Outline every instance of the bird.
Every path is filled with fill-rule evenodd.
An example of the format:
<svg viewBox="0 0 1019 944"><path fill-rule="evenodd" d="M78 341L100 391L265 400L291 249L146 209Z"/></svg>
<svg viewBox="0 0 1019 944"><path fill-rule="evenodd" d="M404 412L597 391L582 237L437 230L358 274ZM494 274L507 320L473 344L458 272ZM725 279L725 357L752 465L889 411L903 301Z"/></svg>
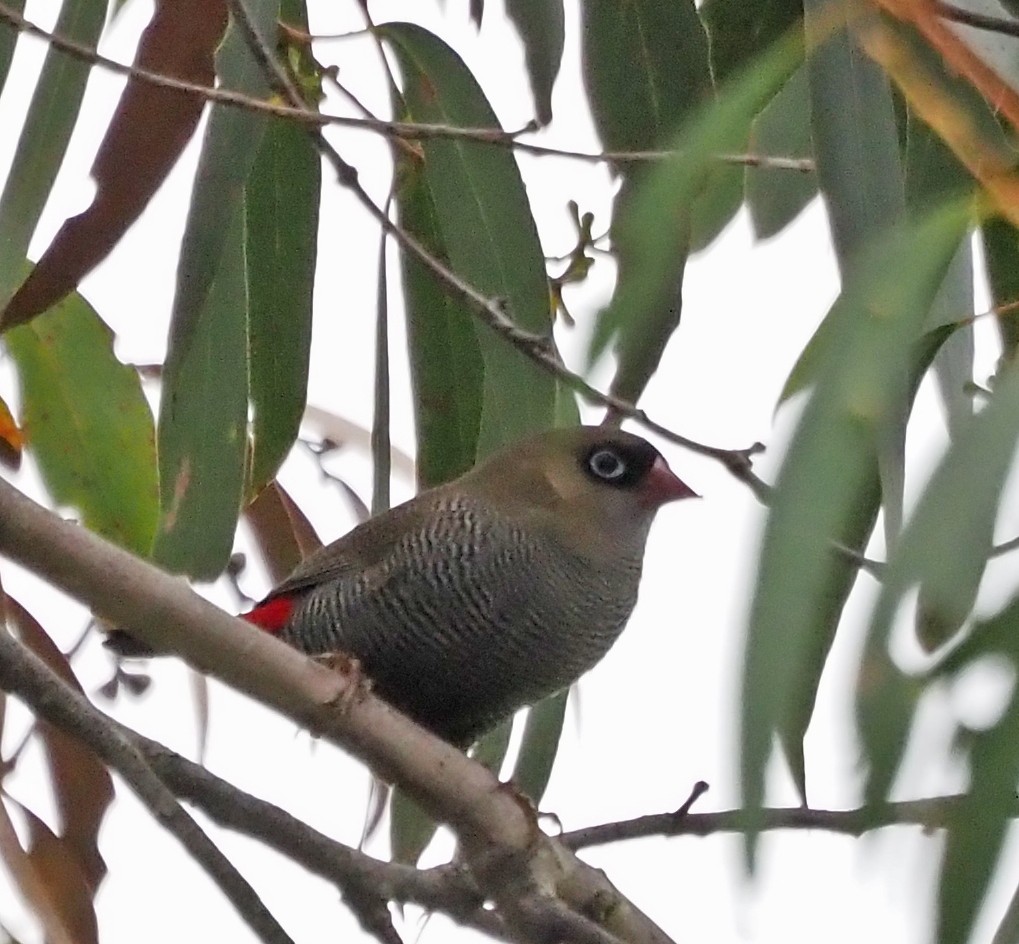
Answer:
<svg viewBox="0 0 1019 944"><path fill-rule="evenodd" d="M242 618L312 657L341 653L355 659L377 695L434 734L464 749L518 710L570 686L607 655L635 608L647 536L657 511L667 502L696 496L694 491L673 473L659 451L642 437L610 427L579 426L545 431L500 450L457 479L422 492L410 500L370 519L312 554ZM107 642L113 649L130 653L130 637L118 631Z"/></svg>

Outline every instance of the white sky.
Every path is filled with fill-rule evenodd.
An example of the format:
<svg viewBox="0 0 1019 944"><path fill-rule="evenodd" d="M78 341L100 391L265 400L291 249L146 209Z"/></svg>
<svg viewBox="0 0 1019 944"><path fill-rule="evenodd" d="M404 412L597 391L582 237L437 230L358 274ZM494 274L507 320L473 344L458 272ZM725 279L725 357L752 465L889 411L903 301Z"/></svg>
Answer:
<svg viewBox="0 0 1019 944"><path fill-rule="evenodd" d="M742 633L762 513L745 488L706 460L666 447L671 464L706 500L665 508L650 541L640 605L620 644L581 684L581 723L570 722L543 809L556 812L566 829L677 807L699 778L712 784L697 810L729 808L737 803L735 736ZM649 840L584 853L677 940L779 942L923 941L927 933L938 841L907 828L859 841L822 834L776 833L764 839L761 878L751 890L741 877L738 841L732 838ZM759 467L773 477L777 449L796 416L788 409L773 424L772 409L789 368L838 290L824 211L816 202L779 239L755 245L744 213L687 270L683 324L642 403L651 415L687 436L736 448L760 440L773 446ZM122 787L102 831L101 848L110 869L98 899L102 941L253 940L210 881L151 820L126 789ZM367 779L359 765L263 709L213 684L208 765L212 770L351 844L359 839ZM377 235L353 199L327 184L323 210L310 402L369 426ZM126 362L161 360L195 147L105 266L85 280L84 293L118 334L117 352ZM492 8L479 37L467 24L466 3L390 2L379 19L414 18L444 35L472 67L506 128L518 128L530 118L519 44ZM297 941L337 940L358 929L333 889L250 841L211 830ZM575 238L564 207L571 197L596 214L596 232L607 226L612 184L604 168L574 161L521 156L521 164L548 254L567 252ZM807 750L812 805L843 808L856 802L855 748L848 722L849 672L826 675ZM64 218L89 201L88 168L123 81L95 70L81 122L32 251L38 254ZM117 702L117 718L193 757L196 727L188 671L165 660L151 667L157 682L146 700ZM598 146L579 88L578 24L571 4L566 54L554 101L555 121L542 143L595 150ZM328 540L346 531L354 521L338 492L319 485L316 466L299 450L282 476ZM85 624L86 614L5 562L1 570L6 590L30 607L62 645L70 644ZM362 39L321 47L320 57L340 63L341 77L381 114L387 110L385 87L371 42ZM924 761L946 727L949 699L927 706L924 745L904 795L929 795L959 782L943 762ZM333 138L380 204L388 189L388 149L378 137L334 130ZM0 128L19 123L42 46L24 39L0 106ZM930 383L921 394L910 468L920 475L945 438ZM394 441L410 452L413 441L400 319L393 317ZM602 257L585 286L567 290L570 309L584 326L611 291L612 265ZM101 50L125 62L151 11L148 0L132 0ZM36 750L4 786L52 822L52 799L41 795ZM0 920L28 944L41 938L0 871ZM110 659L94 639L74 666L90 692L109 677ZM353 4L323 4L312 31L331 32L360 28ZM364 496L370 495L368 461L351 451L331 463ZM849 631L837 642L836 664L850 665L860 634ZM434 918L423 931L425 941L466 939ZM561 338L569 361L580 365L584 327ZM793 790L776 764L773 801L794 803ZM28 17L51 26L56 4L29 3ZM15 743L27 715L11 707L5 746ZM865 577L849 608L859 617L874 592ZM16 403L10 366L0 362L0 395ZM253 597L268 588L254 566L243 582ZM995 356L984 322L980 380ZM15 135L0 139L0 174L6 173ZM30 463L17 482L40 496ZM223 588L206 588L226 608L235 604ZM395 496L409 497L410 482L397 482ZM1007 886L1019 873L1012 861Z"/></svg>

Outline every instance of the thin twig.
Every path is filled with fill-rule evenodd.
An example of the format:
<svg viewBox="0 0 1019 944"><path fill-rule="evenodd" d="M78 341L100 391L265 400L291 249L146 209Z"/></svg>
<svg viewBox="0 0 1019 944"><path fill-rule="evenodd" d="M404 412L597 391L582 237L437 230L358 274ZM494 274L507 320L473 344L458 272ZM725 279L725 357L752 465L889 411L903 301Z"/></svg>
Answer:
<svg viewBox="0 0 1019 944"><path fill-rule="evenodd" d="M157 821L172 834L209 875L260 940L277 944L291 944L291 939L264 905L257 893L178 802L173 794L151 769L135 746L97 709L83 696L66 685L37 656L0 628L0 687L24 701L37 717L44 718L90 747L105 763L118 772L147 807Z"/></svg>
<svg viewBox="0 0 1019 944"><path fill-rule="evenodd" d="M410 140L437 138L461 139L544 155L561 157L598 163L607 161L621 163L663 160L676 155L673 151L588 152L557 148L520 141L515 135L500 128L463 128L442 124L395 122L368 117L329 114L310 109L303 103L286 105L225 89L206 86L113 60L92 48L41 27L0 2L0 21L16 31L33 35L72 57L104 68L111 72L157 86L200 97L205 101L267 114L319 128L325 125L334 125ZM719 162L803 173L814 171L813 162L809 159L751 154L725 154L716 156Z"/></svg>
<svg viewBox="0 0 1019 944"><path fill-rule="evenodd" d="M958 23L979 29L1019 38L1019 22L1013 19L1007 20L1003 18L968 10L951 3L934 0L932 5L937 15Z"/></svg>
<svg viewBox="0 0 1019 944"><path fill-rule="evenodd" d="M799 807L771 808L756 812L737 809L710 813L687 813L681 816L676 812L653 814L571 831L558 837L562 844L574 850L620 841L657 836L690 836L703 837L724 833L745 833L751 830L759 831L816 829L845 835L858 836L885 827L913 825L930 830L946 827L953 810L966 798L962 793L945 796L890 803L847 810L822 810ZM1012 816L1019 817L1019 800L1014 805Z"/></svg>

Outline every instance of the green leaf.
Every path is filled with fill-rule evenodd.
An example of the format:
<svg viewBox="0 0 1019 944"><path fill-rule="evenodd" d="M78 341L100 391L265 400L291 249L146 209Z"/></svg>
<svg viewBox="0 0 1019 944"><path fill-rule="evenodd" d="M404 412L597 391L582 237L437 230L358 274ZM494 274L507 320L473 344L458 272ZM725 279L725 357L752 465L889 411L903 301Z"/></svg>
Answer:
<svg viewBox="0 0 1019 944"><path fill-rule="evenodd" d="M562 0L506 0L506 14L516 28L524 45L525 61L535 105L535 113L539 123L546 126L552 119L551 97L554 84L560 68L565 40L565 20Z"/></svg>
<svg viewBox="0 0 1019 944"><path fill-rule="evenodd" d="M648 0L622 4L609 0L587 0L582 6L584 79L596 126L605 147L612 151L644 151L664 148L686 116L713 97L706 35L692 0L664 4ZM618 370L611 387L612 394L635 403L658 365L664 349L680 322L682 284L692 225L688 220L673 248L668 275L669 286L644 313L639 327L620 334ZM624 178L614 204L611 233L613 249L618 261L617 294L630 280L634 266L639 266L639 247L623 225L639 195L642 182L653 172L646 166L617 162L614 167Z"/></svg>
<svg viewBox="0 0 1019 944"><path fill-rule="evenodd" d="M972 189L974 180L940 138L912 109L908 109L904 166L907 204L911 212L922 212ZM974 350L973 327L969 324L954 334L938 353L934 367L950 430L953 435L973 412L972 398L967 389L972 380ZM971 240L964 239L946 273L944 281L933 303L928 324L932 327L957 321L972 311L974 290L973 255ZM984 115L980 122L985 134L993 134L1000 140L1000 131L984 100L963 80L946 74L939 55L925 43L912 43L931 64L942 71L944 81L952 81L971 109Z"/></svg>
<svg viewBox="0 0 1019 944"><path fill-rule="evenodd" d="M565 690L543 700L529 710L519 751L511 778L516 787L536 804L540 803L548 784L556 757L564 723L569 690Z"/></svg>
<svg viewBox="0 0 1019 944"><path fill-rule="evenodd" d="M266 119L247 111L218 105L212 108L206 127L179 259L158 426L161 519L152 555L167 569L201 579L215 579L228 561L243 496L247 439L248 387L248 278L245 269L244 188L262 139ZM217 56L217 71L222 85L260 98L267 93L267 83L239 28L232 21ZM259 0L248 5L256 29L265 37L274 37L280 0ZM258 378L262 384L271 369Z"/></svg>
<svg viewBox="0 0 1019 944"><path fill-rule="evenodd" d="M672 262L671 281L659 302L641 312L640 323L630 330L624 325L620 331L616 346L617 364L610 388L611 394L627 402L636 403L659 365L667 345L680 324L682 305L682 287L688 253L688 244L676 245L676 252ZM627 240L614 238L618 263L616 293L620 292L632 277L631 271L639 262L627 248ZM639 194L632 179L626 179L615 201L616 219L626 218Z"/></svg>
<svg viewBox="0 0 1019 944"><path fill-rule="evenodd" d="M64 156L81 104L92 65L49 46L41 73L34 91L9 174L0 199L0 307L5 305L21 276L30 242ZM96 48L105 19L106 4L97 0L65 0L54 28L57 34L86 48ZM4 25L0 32L14 34Z"/></svg>
<svg viewBox="0 0 1019 944"><path fill-rule="evenodd" d="M749 144L751 153L756 155L807 158L813 157L809 118L809 89L805 67L801 67L789 79L754 121ZM818 184L816 174L762 166L747 167L745 174L746 197L751 220L757 238L761 239L776 235L796 217L817 194Z"/></svg>
<svg viewBox="0 0 1019 944"><path fill-rule="evenodd" d="M843 278L850 272L853 257L893 223L902 219L905 209L905 193L894 108L889 83L882 70L856 45L848 27L844 26L815 48L808 60L812 130L818 179L828 210L834 244ZM833 22L843 22L846 17L835 0L804 0L807 32L830 28Z"/></svg>
<svg viewBox="0 0 1019 944"><path fill-rule="evenodd" d="M1015 360L1019 349L1019 230L1002 216L984 221L980 231L994 308L1004 309L1008 306L1016 306L1000 312L996 319L1003 346L1003 357L1009 361Z"/></svg>
<svg viewBox="0 0 1019 944"><path fill-rule="evenodd" d="M746 68L780 38L791 32L803 15L803 0L704 0L699 12L708 32L712 72L717 82L722 82Z"/></svg>
<svg viewBox="0 0 1019 944"><path fill-rule="evenodd" d="M504 299L509 317L520 329L551 339L552 316L542 250L518 167L511 152L472 141L435 138L422 142L425 176L451 267L464 279L491 298ZM498 127L498 122L481 89L459 56L436 36L415 24L391 23L378 28L379 34L390 43L404 78L403 96L408 119L466 127ZM478 447L479 458L530 432L553 425L556 383L548 374L484 325L476 328L485 368L482 415Z"/></svg>
<svg viewBox="0 0 1019 944"><path fill-rule="evenodd" d="M417 441L417 475L419 488L428 488L456 478L474 466L477 452L484 392L484 364L470 311L453 294L443 291L431 272L412 253L401 252L411 379ZM436 258L449 261L426 178L423 162L405 149L396 148L396 202L401 225Z"/></svg>
<svg viewBox="0 0 1019 944"><path fill-rule="evenodd" d="M584 80L597 130L604 145L609 151L650 150L662 147L679 127L685 117L712 97L712 85L706 35L692 0L663 3L651 0L620 3L615 0L587 0L582 4Z"/></svg>
<svg viewBox="0 0 1019 944"><path fill-rule="evenodd" d="M228 561L244 492L248 402L247 335L242 208L238 206L226 233L218 270L198 312L188 318L188 342L170 344L164 369L158 429L161 517L151 556L166 569L200 579L215 580Z"/></svg>
<svg viewBox="0 0 1019 944"><path fill-rule="evenodd" d="M437 825L421 808L418 804L398 787L394 787L390 801L390 836L391 856L392 862L411 865L415 865L437 831Z"/></svg>
<svg viewBox="0 0 1019 944"><path fill-rule="evenodd" d="M808 800L803 739L812 718L822 672L835 637L845 604L855 583L859 565L848 553L833 557L827 585L818 595L820 601L811 612L815 626L804 634L804 675L799 689L793 693L788 727L779 730L778 734L789 763L792 776L803 802ZM873 471L868 482L861 488L858 503L847 519L843 530L832 535L833 542L852 552L863 554L874 528L881 502L881 485L877 472L877 457L872 448L867 460ZM907 402L910 408L922 380L939 350L959 327L959 323L940 327L927 332L914 344L910 356L910 378ZM903 701L910 709L903 717L912 716L912 691L899 692L898 680L890 679L891 690L882 697ZM895 714L886 702L877 717Z"/></svg>
<svg viewBox="0 0 1019 944"><path fill-rule="evenodd" d="M371 447L373 480L370 512L373 517L391 508L391 474L392 466L390 365L389 344L389 283L387 247L388 235L383 229L379 236L376 283L375 358L373 388L373 416L370 443ZM386 201L385 211L388 216L392 193Z"/></svg>
<svg viewBox="0 0 1019 944"><path fill-rule="evenodd" d="M936 939L940 944L964 944L969 941L982 903L990 886L1009 828L1015 814L1016 786L1019 780L1019 699L1013 692L1013 698L1001 719L990 731L971 733L970 738L970 783L963 801L953 808L947 826L945 848L938 888ZM1013 635L1019 631L1019 624L1013 616L1011 628Z"/></svg>
<svg viewBox="0 0 1019 944"><path fill-rule="evenodd" d="M18 38L20 34L6 22L0 32L0 91L4 87L13 57ZM5 5L12 14L19 15L23 14L26 0L13 0Z"/></svg>
<svg viewBox="0 0 1019 944"><path fill-rule="evenodd" d="M476 760L498 776L509 746L513 725L513 717L499 724L496 728L484 735L471 751L471 756Z"/></svg>
<svg viewBox="0 0 1019 944"><path fill-rule="evenodd" d="M319 155L306 131L295 123L274 118L266 129L245 189L245 248L248 296L248 353L250 364L250 396L253 412L249 494L257 494L274 476L296 439L305 407L311 338L313 288L317 251L321 166Z"/></svg>
<svg viewBox="0 0 1019 944"><path fill-rule="evenodd" d="M804 0L806 34L841 25L813 50L808 62L811 126L818 180L826 204L836 253L843 280L851 274L856 256L878 235L905 216L905 191L893 97L886 75L856 44L846 11L836 0ZM892 544L901 525L904 481L904 441L908 414L901 389L895 408L888 410L876 435L877 462L885 511L884 523L887 543Z"/></svg>
<svg viewBox="0 0 1019 944"><path fill-rule="evenodd" d="M675 285L675 265L686 244L684 218L696 198L707 203L727 199L724 191L704 190L705 174L716 165L717 155L738 150L745 141L751 121L794 71L802 56L800 37L793 37L772 49L750 72L722 91L717 101L700 109L671 145L676 154L656 166L642 183L629 211L618 221L618 232L631 251L633 260L626 272L621 272L612 303L600 313L589 352L592 363L604 351L609 341L618 335L625 346L627 337L641 336L647 317L657 317L662 305L668 304Z"/></svg>
<svg viewBox="0 0 1019 944"><path fill-rule="evenodd" d="M1011 368L1002 375L986 408L967 423L952 443L927 485L886 569L882 588L868 632L857 693L857 712L865 753L870 768L865 794L872 803L884 798L897 770L905 743L888 733L878 712L872 706L874 679L894 672L886 649L893 619L907 590L919 582L925 587L925 629L941 638L943 627L959 627L971 609L992 543L995 517L1019 435L1019 371Z"/></svg>
<svg viewBox="0 0 1019 944"><path fill-rule="evenodd" d="M744 666L741 728L742 793L752 818L763 808L765 771L775 733L782 732L786 744L800 741L805 723L799 694L805 685L816 684L817 664L814 611L821 607L834 570L841 566L831 545L833 536L843 534L859 513L874 480L873 452L876 433L888 410L897 405L910 364L910 354L942 272L969 220L970 206L954 204L919 221L895 229L873 245L857 262L836 305L842 310L832 321L837 329L781 469L765 530L749 623ZM747 855L753 864L756 829L747 834Z"/></svg>
<svg viewBox="0 0 1019 944"><path fill-rule="evenodd" d="M88 303L75 292L32 322L12 329L4 339L18 370L25 430L47 489L57 503L75 508L88 528L139 554L148 554L155 528L158 509L153 419L136 370L120 363L114 355L112 333Z"/></svg>
<svg viewBox="0 0 1019 944"><path fill-rule="evenodd" d="M170 347L180 347L175 356L184 356L218 270L231 224L244 199L246 182L255 160L266 125L264 115L219 104L213 106L206 126L181 247L170 335ZM262 98L268 94L268 85L259 65L247 47L242 31L231 20L216 59L217 73L222 87ZM264 36L273 36L280 0L259 0L249 5L249 13Z"/></svg>

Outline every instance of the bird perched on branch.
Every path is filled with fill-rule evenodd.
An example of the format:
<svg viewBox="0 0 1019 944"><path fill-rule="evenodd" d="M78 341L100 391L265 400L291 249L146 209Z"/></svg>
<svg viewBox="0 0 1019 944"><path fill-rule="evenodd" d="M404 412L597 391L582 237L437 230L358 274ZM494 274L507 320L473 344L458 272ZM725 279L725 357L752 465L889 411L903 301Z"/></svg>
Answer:
<svg viewBox="0 0 1019 944"><path fill-rule="evenodd" d="M655 512L668 501L694 496L651 444L636 436L610 428L580 427L548 431L503 449L466 474L371 519L312 555L243 618L311 656L339 651L356 658L379 696L439 736L463 748L516 711L570 685L604 656L620 634L635 605L646 540ZM125 634L115 633L109 643L124 652Z"/></svg>

